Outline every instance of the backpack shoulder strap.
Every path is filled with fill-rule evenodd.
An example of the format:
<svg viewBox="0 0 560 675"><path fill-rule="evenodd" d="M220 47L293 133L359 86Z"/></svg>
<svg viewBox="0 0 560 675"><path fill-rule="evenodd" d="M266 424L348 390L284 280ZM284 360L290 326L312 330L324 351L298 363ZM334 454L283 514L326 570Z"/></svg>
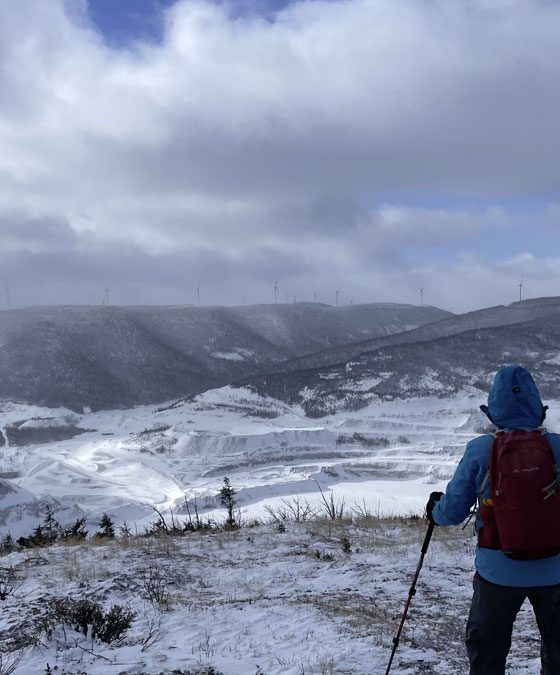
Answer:
<svg viewBox="0 0 560 675"><path fill-rule="evenodd" d="M484 492L488 484L490 477L490 456L495 441L499 433L505 430L495 430L488 433L493 437L493 442L489 449L489 458L487 471L478 491L478 499L479 503L482 503Z"/></svg>

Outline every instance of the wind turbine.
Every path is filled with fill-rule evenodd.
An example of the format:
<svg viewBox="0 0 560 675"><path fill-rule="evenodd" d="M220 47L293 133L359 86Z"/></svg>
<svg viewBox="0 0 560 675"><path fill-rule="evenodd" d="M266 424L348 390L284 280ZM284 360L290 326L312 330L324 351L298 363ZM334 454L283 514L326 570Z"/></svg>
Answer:
<svg viewBox="0 0 560 675"><path fill-rule="evenodd" d="M423 297L425 286L419 289L420 293L420 304L423 305Z"/></svg>
<svg viewBox="0 0 560 675"><path fill-rule="evenodd" d="M274 287L274 304L277 304L277 298L279 290L278 289L278 283L276 280Z"/></svg>
<svg viewBox="0 0 560 675"><path fill-rule="evenodd" d="M200 284L198 284L197 289L196 287L195 291L197 294L197 304L200 305Z"/></svg>
<svg viewBox="0 0 560 675"><path fill-rule="evenodd" d="M521 278L521 280L519 284L519 301L523 300L522 299L522 290L524 289L523 282L523 278Z"/></svg>
<svg viewBox="0 0 560 675"><path fill-rule="evenodd" d="M10 290L8 286L7 285L5 289L6 299L6 303L7 309L10 309Z"/></svg>
<svg viewBox="0 0 560 675"><path fill-rule="evenodd" d="M339 290L337 290L335 291L336 299L336 305L338 308L339 300Z"/></svg>

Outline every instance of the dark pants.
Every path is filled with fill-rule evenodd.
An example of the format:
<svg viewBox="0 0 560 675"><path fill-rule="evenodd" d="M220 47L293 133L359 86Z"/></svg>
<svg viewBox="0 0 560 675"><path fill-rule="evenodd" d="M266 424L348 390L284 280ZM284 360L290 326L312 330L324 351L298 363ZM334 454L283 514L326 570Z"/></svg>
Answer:
<svg viewBox="0 0 560 675"><path fill-rule="evenodd" d="M560 586L544 587L507 587L490 584L476 574L473 582L474 592L470 612L467 624L466 643L470 666L470 675L504 675L506 660L511 644L513 624L525 598L529 599L533 608L541 637L541 652L542 672L546 675L560 675Z"/></svg>

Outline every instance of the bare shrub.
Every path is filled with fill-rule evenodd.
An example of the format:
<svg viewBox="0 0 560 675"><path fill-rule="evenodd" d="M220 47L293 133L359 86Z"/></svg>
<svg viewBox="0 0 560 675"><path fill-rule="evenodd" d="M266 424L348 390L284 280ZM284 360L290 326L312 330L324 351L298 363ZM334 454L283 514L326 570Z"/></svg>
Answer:
<svg viewBox="0 0 560 675"><path fill-rule="evenodd" d="M365 500L363 500L361 505L356 503L351 508L351 512L356 515L360 519L368 519L372 518L371 510L367 506Z"/></svg>
<svg viewBox="0 0 560 675"><path fill-rule="evenodd" d="M333 491L330 492L328 498L324 493L319 483L316 483L319 489L321 496L324 514L331 520L342 520L345 516L345 501L344 497L335 499Z"/></svg>
<svg viewBox="0 0 560 675"><path fill-rule="evenodd" d="M282 499L282 505L276 506L265 506L265 509L271 518L271 522L276 523L284 523L289 521L298 522L305 522L313 519L317 516L319 511L311 506L307 500L302 499L299 494L290 499Z"/></svg>
<svg viewBox="0 0 560 675"><path fill-rule="evenodd" d="M171 565L164 566L157 562L149 565L148 569L140 577L143 591L152 603L167 608L170 602L170 594L168 588Z"/></svg>
<svg viewBox="0 0 560 675"><path fill-rule="evenodd" d="M145 652L162 639L161 624L162 618L159 612L157 617L153 616L146 617L146 633L142 640L142 647L140 651Z"/></svg>
<svg viewBox="0 0 560 675"><path fill-rule="evenodd" d="M187 517L183 526L184 531L188 532L201 531L211 531L214 527L214 523L210 518L202 519L199 514L197 498L195 496L192 511L188 501L185 499L185 506L187 513Z"/></svg>
<svg viewBox="0 0 560 675"><path fill-rule="evenodd" d="M4 601L22 586L24 582L17 580L15 571L12 566L8 568L0 568L0 601Z"/></svg>
<svg viewBox="0 0 560 675"><path fill-rule="evenodd" d="M145 528L145 534L149 536L162 534L173 536L183 536L189 532L200 531L213 531L215 528L215 524L210 518L202 519L199 514L195 499L194 514L191 512L189 504L185 501L187 513L187 518L181 523L175 516L170 509L170 522L168 522L160 511L152 505L149 506L157 515L157 520Z"/></svg>
<svg viewBox="0 0 560 675"><path fill-rule="evenodd" d="M17 667L23 656L23 652L18 651L14 653L8 654L4 654L0 653L0 675L12 675L15 671Z"/></svg>

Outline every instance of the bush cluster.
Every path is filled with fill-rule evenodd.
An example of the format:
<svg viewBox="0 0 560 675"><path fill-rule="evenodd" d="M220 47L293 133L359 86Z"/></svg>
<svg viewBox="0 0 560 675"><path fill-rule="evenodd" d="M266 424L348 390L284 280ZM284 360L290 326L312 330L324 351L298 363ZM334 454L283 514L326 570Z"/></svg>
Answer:
<svg viewBox="0 0 560 675"><path fill-rule="evenodd" d="M0 542L0 554L8 554L17 549L25 549L46 546L63 541L78 541L87 539L88 532L85 528L86 517L77 518L75 522L68 525L62 525L55 517L52 507L49 504L46 508L44 518L41 524L36 527L30 535L19 537L15 543L10 533L6 534ZM115 528L109 515L104 512L99 523L100 530L95 533L95 537L101 539L113 539L115 535Z"/></svg>
<svg viewBox="0 0 560 675"><path fill-rule="evenodd" d="M71 628L87 636L91 630L91 638L110 644L121 639L130 627L136 615L133 611L123 606L113 605L109 611L105 612L100 604L92 600L82 599L62 598L53 601L47 623L53 628L57 625L62 624Z"/></svg>

